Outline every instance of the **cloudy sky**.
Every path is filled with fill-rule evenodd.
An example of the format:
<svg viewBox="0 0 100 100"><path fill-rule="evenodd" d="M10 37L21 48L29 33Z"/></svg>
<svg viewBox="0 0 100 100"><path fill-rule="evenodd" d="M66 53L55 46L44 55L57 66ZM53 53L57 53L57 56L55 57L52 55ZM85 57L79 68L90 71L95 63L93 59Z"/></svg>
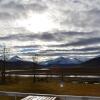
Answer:
<svg viewBox="0 0 100 100"><path fill-rule="evenodd" d="M100 54L100 0L0 0L0 47L1 49L4 44L7 45L5 46L10 48L10 52L14 55L14 54L19 55L23 57L30 57L36 53L42 57L45 56L45 58L48 57L54 57L61 56L72 57L83 58L99 56Z"/></svg>

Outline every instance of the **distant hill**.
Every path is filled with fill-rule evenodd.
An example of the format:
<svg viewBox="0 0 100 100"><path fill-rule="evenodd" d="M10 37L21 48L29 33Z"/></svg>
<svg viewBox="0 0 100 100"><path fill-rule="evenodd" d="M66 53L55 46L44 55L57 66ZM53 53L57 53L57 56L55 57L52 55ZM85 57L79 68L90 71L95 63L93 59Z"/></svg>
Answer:
<svg viewBox="0 0 100 100"><path fill-rule="evenodd" d="M68 68L66 72L69 73L80 74L85 75L83 74L88 75L100 75L100 57L96 57L96 58L91 59L87 61L80 64L78 68L77 66L72 69L69 71L68 72Z"/></svg>
<svg viewBox="0 0 100 100"><path fill-rule="evenodd" d="M58 72L56 71L61 72L62 70L62 72L67 74L70 75L100 75L100 57L96 57L96 58L91 59L85 62L83 62L79 64L70 65L66 65L64 68L62 67L57 66L53 67L52 68L53 73L54 72Z"/></svg>
<svg viewBox="0 0 100 100"><path fill-rule="evenodd" d="M16 70L17 69L23 69L21 70L26 69L40 68L40 65L36 63L27 61L23 61L20 60L16 61L6 61L6 69ZM4 61L0 60L0 67L4 66Z"/></svg>
<svg viewBox="0 0 100 100"><path fill-rule="evenodd" d="M100 57L96 57L96 58L91 59L83 63L82 64L83 67L92 68L100 68Z"/></svg>

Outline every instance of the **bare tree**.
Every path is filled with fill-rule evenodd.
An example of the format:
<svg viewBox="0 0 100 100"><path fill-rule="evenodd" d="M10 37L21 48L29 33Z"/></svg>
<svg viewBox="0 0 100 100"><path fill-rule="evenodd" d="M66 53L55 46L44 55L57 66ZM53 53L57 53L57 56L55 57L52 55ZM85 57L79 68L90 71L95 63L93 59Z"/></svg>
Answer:
<svg viewBox="0 0 100 100"><path fill-rule="evenodd" d="M36 54L32 57L33 61L33 76L34 74L33 78L33 82L36 82L36 69L38 62L38 54Z"/></svg>
<svg viewBox="0 0 100 100"><path fill-rule="evenodd" d="M8 56L7 58L8 54L8 47L7 49L5 45L4 44L2 51L1 49L2 57L2 61L3 59L2 63L3 61L1 68L1 83L3 83L4 84L6 80L6 63Z"/></svg>
<svg viewBox="0 0 100 100"><path fill-rule="evenodd" d="M34 63L38 63L38 54L34 54L34 57L33 55L32 59Z"/></svg>

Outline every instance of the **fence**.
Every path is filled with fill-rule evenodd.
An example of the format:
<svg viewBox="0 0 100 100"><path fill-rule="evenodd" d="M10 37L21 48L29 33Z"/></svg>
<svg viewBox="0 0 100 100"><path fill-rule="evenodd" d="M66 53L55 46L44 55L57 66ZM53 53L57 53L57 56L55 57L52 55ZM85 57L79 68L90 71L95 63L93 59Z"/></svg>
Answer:
<svg viewBox="0 0 100 100"><path fill-rule="evenodd" d="M17 100L17 97L23 97L23 98L30 95L35 96L53 96L59 98L59 100L100 100L100 97L90 96L80 96L66 95L60 95L48 94L44 94L30 93L26 93L16 92L12 92L0 91L0 96L13 96L14 98L14 100Z"/></svg>

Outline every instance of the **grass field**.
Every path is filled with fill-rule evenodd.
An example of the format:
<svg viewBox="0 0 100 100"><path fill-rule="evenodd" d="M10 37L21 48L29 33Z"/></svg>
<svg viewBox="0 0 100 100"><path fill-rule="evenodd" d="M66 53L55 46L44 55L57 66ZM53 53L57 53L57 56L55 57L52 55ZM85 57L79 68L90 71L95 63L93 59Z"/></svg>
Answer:
<svg viewBox="0 0 100 100"><path fill-rule="evenodd" d="M2 96L0 96L0 100L15 100L15 99L14 97ZM21 100L23 98L19 97L15 98L18 99L16 100Z"/></svg>
<svg viewBox="0 0 100 100"><path fill-rule="evenodd" d="M54 80L54 79L46 81L37 81L34 83L33 84L33 79L31 78L20 78L18 79L14 81L14 80L13 78L11 82L7 82L6 84L2 85L0 85L0 91L9 91L24 92L40 93L53 94L60 94L64 95L62 94L69 95L83 95L87 96L85 95L90 96L100 96L100 84L90 84L76 83L66 82L65 80L64 85L64 87L60 87L60 81L58 80ZM11 99L11 97L8 98L6 97L1 97L0 96L0 100L11 100L14 98ZM1 99L2 98L6 98L8 99Z"/></svg>

